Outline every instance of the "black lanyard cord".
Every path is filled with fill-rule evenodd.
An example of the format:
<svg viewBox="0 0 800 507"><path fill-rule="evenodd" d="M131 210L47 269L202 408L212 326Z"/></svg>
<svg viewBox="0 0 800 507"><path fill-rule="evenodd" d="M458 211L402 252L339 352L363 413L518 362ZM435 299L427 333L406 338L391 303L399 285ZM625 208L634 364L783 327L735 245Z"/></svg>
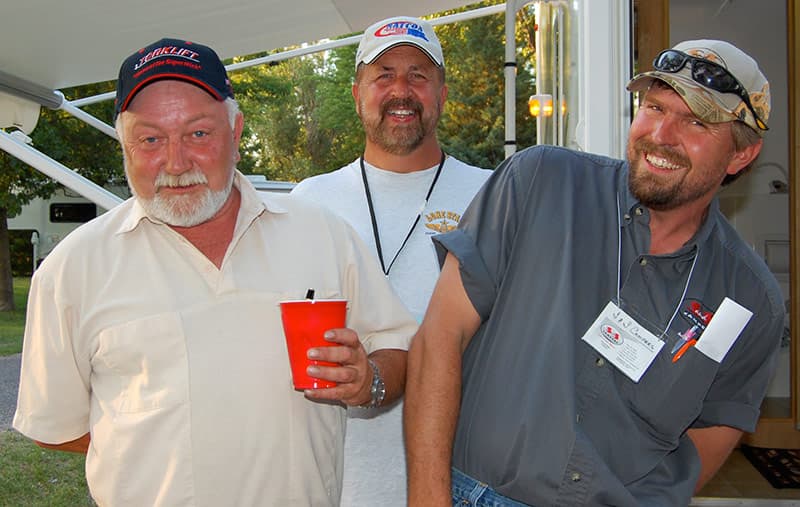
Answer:
<svg viewBox="0 0 800 507"><path fill-rule="evenodd" d="M385 266L380 239L377 222L366 173L363 154L360 160L361 173L370 215L375 243L382 270L387 277L390 270L412 234L426 206L442 170L446 157L444 150L441 153L441 159L424 201L418 213L405 238L388 267Z"/></svg>

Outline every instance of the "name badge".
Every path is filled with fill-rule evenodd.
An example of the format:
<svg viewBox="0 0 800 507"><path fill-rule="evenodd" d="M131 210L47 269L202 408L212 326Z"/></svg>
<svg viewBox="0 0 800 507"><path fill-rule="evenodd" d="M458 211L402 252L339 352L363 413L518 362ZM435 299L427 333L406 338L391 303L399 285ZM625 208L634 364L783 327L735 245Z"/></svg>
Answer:
<svg viewBox="0 0 800 507"><path fill-rule="evenodd" d="M655 358L665 343L612 302L610 301L581 339L586 342L632 380L637 383Z"/></svg>

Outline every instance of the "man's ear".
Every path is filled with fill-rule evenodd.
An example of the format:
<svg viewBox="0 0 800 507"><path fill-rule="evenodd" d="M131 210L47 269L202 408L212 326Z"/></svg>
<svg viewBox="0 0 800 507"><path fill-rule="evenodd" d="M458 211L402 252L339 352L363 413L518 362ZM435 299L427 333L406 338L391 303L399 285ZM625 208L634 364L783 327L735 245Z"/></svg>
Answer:
<svg viewBox="0 0 800 507"><path fill-rule="evenodd" d="M244 124L243 113L240 111L237 115L234 122L234 130L233 128L234 141L236 148L235 162L239 162L241 159L241 155L239 149Z"/></svg>
<svg viewBox="0 0 800 507"><path fill-rule="evenodd" d="M352 86L351 91L354 101L357 114L360 118L359 103L359 94L358 85L359 84L355 83Z"/></svg>
<svg viewBox="0 0 800 507"><path fill-rule="evenodd" d="M735 152L726 170L727 174L732 175L736 174L749 165L759 154L763 145L763 139L759 139L757 143L748 146L737 152Z"/></svg>

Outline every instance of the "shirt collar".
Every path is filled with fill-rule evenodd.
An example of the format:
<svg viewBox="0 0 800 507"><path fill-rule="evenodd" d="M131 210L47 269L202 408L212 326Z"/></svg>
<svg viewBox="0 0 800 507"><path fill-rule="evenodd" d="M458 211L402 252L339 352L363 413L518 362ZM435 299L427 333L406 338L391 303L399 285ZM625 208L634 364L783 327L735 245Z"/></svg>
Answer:
<svg viewBox="0 0 800 507"><path fill-rule="evenodd" d="M241 200L239 215L237 221L237 229L241 225L250 223L265 212L276 214L282 214L287 213L287 209L283 206L275 196L268 192L261 191L257 191L248 178L247 178L237 170L235 176L234 185L240 190Z"/></svg>

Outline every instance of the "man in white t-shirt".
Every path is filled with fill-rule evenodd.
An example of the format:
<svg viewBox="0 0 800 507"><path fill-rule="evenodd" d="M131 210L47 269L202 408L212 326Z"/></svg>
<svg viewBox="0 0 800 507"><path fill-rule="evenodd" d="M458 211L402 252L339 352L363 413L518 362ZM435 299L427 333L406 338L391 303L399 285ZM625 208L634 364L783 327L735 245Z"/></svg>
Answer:
<svg viewBox="0 0 800 507"><path fill-rule="evenodd" d="M334 172L313 177L300 182L291 193L326 206L350 223L374 252L391 284L410 311L421 321L439 272L431 236L454 229L472 198L491 172L471 166L445 154L437 140L436 129L447 95L443 54L439 41L430 24L418 18L396 17L377 22L366 30L356 53L356 76L352 91L357 111L365 130L366 140L364 154L352 163ZM398 403L374 409L349 408L345 450L345 467L342 506L406 506L406 476L402 429L402 405Z"/></svg>

